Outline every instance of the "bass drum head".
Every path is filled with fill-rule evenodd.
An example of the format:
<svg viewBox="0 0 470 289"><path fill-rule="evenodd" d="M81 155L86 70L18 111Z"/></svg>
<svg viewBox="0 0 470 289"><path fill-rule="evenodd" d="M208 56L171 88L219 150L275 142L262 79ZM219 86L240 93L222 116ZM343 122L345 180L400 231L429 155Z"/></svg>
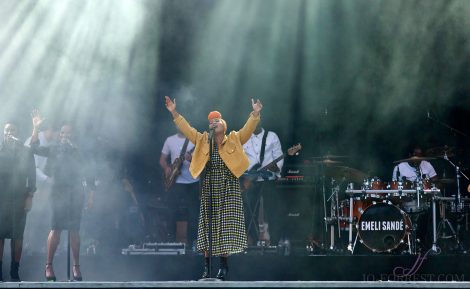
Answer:
<svg viewBox="0 0 470 289"><path fill-rule="evenodd" d="M374 252L389 252L399 246L404 240L411 227L411 222L407 214L397 207L393 205L384 203L380 203L371 206L366 209L361 216L357 225L360 241L368 248Z"/></svg>

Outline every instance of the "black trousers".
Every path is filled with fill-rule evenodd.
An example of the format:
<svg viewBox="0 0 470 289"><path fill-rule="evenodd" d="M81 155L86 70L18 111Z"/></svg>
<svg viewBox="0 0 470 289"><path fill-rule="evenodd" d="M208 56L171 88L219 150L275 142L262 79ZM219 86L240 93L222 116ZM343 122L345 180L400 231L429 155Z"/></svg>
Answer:
<svg viewBox="0 0 470 289"><path fill-rule="evenodd" d="M169 236L169 241L175 241L176 231L176 222L182 220L187 220L188 224L188 230L187 234L188 241L188 245L192 245L197 238L197 230L199 214L199 194L200 187L199 182L188 184L174 184L171 189L167 193L168 217L167 228Z"/></svg>

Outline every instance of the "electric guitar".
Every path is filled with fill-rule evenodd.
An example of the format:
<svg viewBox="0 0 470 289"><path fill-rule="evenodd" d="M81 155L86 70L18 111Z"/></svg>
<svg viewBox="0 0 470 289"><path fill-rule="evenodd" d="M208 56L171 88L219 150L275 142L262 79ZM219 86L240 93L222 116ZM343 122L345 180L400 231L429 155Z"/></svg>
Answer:
<svg viewBox="0 0 470 289"><path fill-rule="evenodd" d="M177 157L173 163L172 162L170 174L164 178L164 185L165 191L168 191L175 182L177 177L181 174L181 168L185 159L186 150L187 146L186 142L180 153L179 157ZM186 152L191 154L195 147L193 147L190 151Z"/></svg>
<svg viewBox="0 0 470 289"><path fill-rule="evenodd" d="M276 165L277 162L284 158L286 154L283 154L262 168L260 164L257 164L248 171L243 174L241 178L241 187L242 191L245 191L251 188L252 182L256 181L260 176L264 179L268 179L273 174L269 169L271 166ZM301 149L301 145L300 143L291 147L287 151L287 155L292 156L298 153Z"/></svg>
<svg viewBox="0 0 470 289"><path fill-rule="evenodd" d="M276 165L278 161L282 160L286 155L286 154L283 154L268 164L262 167L259 163L254 166L248 171L243 174L244 177L249 179L253 181L257 179L260 175L263 179L268 179L272 172L269 170L271 167ZM287 154L287 155L292 156L298 153L301 149L302 148L300 143L298 143L298 144L291 147L287 150Z"/></svg>

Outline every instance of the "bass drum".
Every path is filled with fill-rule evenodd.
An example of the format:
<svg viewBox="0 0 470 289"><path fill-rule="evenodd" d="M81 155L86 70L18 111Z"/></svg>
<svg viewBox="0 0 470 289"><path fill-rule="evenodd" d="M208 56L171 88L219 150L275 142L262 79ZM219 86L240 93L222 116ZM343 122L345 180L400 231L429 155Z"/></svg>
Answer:
<svg viewBox="0 0 470 289"><path fill-rule="evenodd" d="M401 244L405 242L411 230L411 220L405 212L393 205L385 203L379 203L370 206L364 211L359 220L357 226L359 238L361 243L374 252L389 252L397 248Z"/></svg>

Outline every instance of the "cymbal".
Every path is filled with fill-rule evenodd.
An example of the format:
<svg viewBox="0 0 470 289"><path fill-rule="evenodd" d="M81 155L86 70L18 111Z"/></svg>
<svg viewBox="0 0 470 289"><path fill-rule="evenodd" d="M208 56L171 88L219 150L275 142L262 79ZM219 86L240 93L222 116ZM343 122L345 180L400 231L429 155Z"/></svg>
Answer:
<svg viewBox="0 0 470 289"><path fill-rule="evenodd" d="M315 159L330 159L345 158L349 158L349 156L345 156L335 155L327 154L327 155L312 157L310 158Z"/></svg>
<svg viewBox="0 0 470 289"><path fill-rule="evenodd" d="M393 162L393 163L410 162L419 162L425 160L430 160L437 159L434 157L422 157L415 156L405 159L398 160Z"/></svg>
<svg viewBox="0 0 470 289"><path fill-rule="evenodd" d="M312 164L314 164L321 165L319 164L326 165L340 164L343 162L339 161L336 161L328 159L323 159L325 160L321 160L313 161Z"/></svg>
<svg viewBox="0 0 470 289"><path fill-rule="evenodd" d="M362 182L368 175L360 170L349 167L343 166L329 166L331 167L327 167L325 174L327 176L335 178L344 178L347 180L355 182Z"/></svg>
<svg viewBox="0 0 470 289"><path fill-rule="evenodd" d="M451 157L453 156L457 153L457 149L454 147L450 147L446 145L444 146L430 148L426 150L426 154L427 156L438 157L442 157L445 155L449 156L447 157Z"/></svg>

